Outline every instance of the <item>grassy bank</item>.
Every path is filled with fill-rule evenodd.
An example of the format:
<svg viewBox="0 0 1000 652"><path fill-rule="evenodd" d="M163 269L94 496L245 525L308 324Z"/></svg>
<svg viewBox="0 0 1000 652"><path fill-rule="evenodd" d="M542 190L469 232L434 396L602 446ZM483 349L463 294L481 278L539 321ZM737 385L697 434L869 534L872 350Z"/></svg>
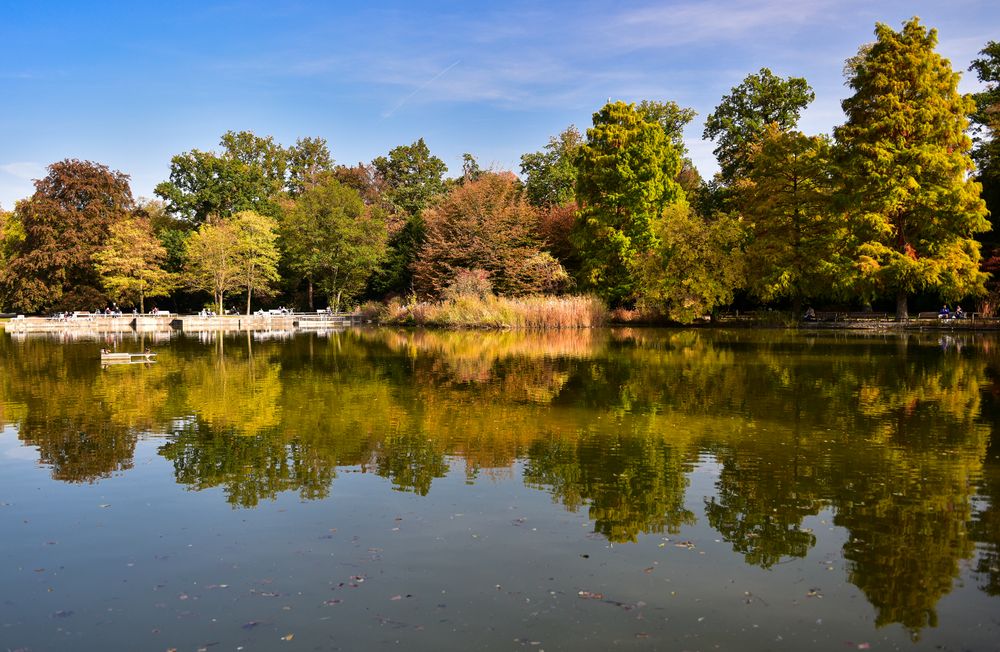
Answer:
<svg viewBox="0 0 1000 652"><path fill-rule="evenodd" d="M463 296L432 303L392 301L388 304L367 304L361 308L365 318L382 324L429 326L448 328L528 329L592 328L605 325L608 320L608 310L600 299L590 296L562 297L545 296L510 298L489 296Z"/></svg>

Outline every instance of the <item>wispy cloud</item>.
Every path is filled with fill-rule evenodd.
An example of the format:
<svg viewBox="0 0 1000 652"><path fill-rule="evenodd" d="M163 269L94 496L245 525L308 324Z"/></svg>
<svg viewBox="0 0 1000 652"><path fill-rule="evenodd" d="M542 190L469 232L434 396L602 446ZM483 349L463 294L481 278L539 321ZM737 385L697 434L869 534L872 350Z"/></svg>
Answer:
<svg viewBox="0 0 1000 652"><path fill-rule="evenodd" d="M21 180L29 181L43 177L45 174L45 167L39 163L33 162L13 162L5 164L0 164L0 171Z"/></svg>
<svg viewBox="0 0 1000 652"><path fill-rule="evenodd" d="M827 12L833 4L828 0L813 0L807 3L796 0L773 0L762 2L739 0L716 2L695 2L682 4L662 3L624 12L610 23L609 29L621 38L621 43L629 43L633 47L673 47L697 42L718 45L735 40L743 40L750 35L758 39L763 31L787 30L789 26L811 26L817 24L817 18Z"/></svg>
<svg viewBox="0 0 1000 652"><path fill-rule="evenodd" d="M399 109L407 103L411 99L423 90L432 84L458 65L461 60L457 60L418 86L410 93L397 102L393 107L383 114L383 118L389 118Z"/></svg>

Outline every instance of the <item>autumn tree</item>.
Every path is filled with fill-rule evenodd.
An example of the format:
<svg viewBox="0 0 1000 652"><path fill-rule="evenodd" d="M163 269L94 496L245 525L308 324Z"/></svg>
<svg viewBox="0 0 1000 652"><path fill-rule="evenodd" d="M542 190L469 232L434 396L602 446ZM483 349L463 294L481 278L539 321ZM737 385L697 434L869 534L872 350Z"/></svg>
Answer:
<svg viewBox="0 0 1000 652"><path fill-rule="evenodd" d="M109 296L122 303L139 303L140 313L145 313L144 302L147 297L167 296L176 286L174 276L163 268L168 253L153 233L149 220L131 217L114 223L110 227L110 236L106 244L94 254L94 265Z"/></svg>
<svg viewBox="0 0 1000 652"><path fill-rule="evenodd" d="M10 305L25 312L34 312L56 306L93 309L95 303L103 303L106 299L100 289L100 281L93 264L93 256L107 241L111 225L128 217L134 205L128 176L97 163L68 159L49 165L47 176L35 182L35 194L17 204L18 240L12 244L3 280Z"/></svg>
<svg viewBox="0 0 1000 652"><path fill-rule="evenodd" d="M185 279L191 289L211 293L219 314L223 313L224 294L237 290L240 286L240 271L237 260L238 240L237 231L232 221L216 218L203 224L187 239L185 255Z"/></svg>
<svg viewBox="0 0 1000 652"><path fill-rule="evenodd" d="M576 250L570 238L576 222L577 205L576 201L577 159L583 139L576 127L571 125L557 136L550 138L549 143L540 151L522 155L520 169L525 181L525 195L528 201L538 209L538 232L545 246L559 261L569 274L578 275L580 265Z"/></svg>
<svg viewBox="0 0 1000 652"><path fill-rule="evenodd" d="M979 184L972 180L967 116L975 110L974 102L957 91L959 75L952 70L949 62L936 53L937 31L924 28L915 17L898 32L881 23L876 26L876 43L866 46L846 67L848 83L855 93L841 103L848 121L835 130L857 252L857 269L871 291L896 297L896 318L907 318L907 296L920 290L935 290L951 300L982 292L985 276L979 269L980 245L972 236L989 228Z"/></svg>
<svg viewBox="0 0 1000 652"><path fill-rule="evenodd" d="M250 211L242 211L228 219L235 233L235 246L233 260L236 271L236 284L246 292L246 315L251 315L251 301L254 293L268 295L272 292L273 286L279 279L277 267L279 256L277 245L277 223L273 218Z"/></svg>
<svg viewBox="0 0 1000 652"><path fill-rule="evenodd" d="M815 99L815 94L804 78L796 77L781 78L767 68L762 68L758 73L748 75L739 86L732 88L706 120L703 138L716 141L716 147L713 151L719 163L721 181L727 185L748 174L749 158L753 146L763 134L768 125L775 123L781 132L796 128L801 110Z"/></svg>
<svg viewBox="0 0 1000 652"><path fill-rule="evenodd" d="M424 293L438 295L464 270L480 269L487 273L494 290L503 295L521 295L556 289L567 279L559 263L539 248L540 243L534 231L535 211L525 197L520 183L512 173L483 173L479 179L454 188L439 202L424 212L426 237L415 266L414 281L417 288Z"/></svg>
<svg viewBox="0 0 1000 652"><path fill-rule="evenodd" d="M638 287L637 304L645 310L663 315L675 322L689 323L711 313L715 308L733 303L734 291L744 283L745 264L741 249L746 234L740 221L725 214L716 215L712 220L705 220L684 200L667 206L653 227L655 241L651 249L641 256L635 266Z"/></svg>
<svg viewBox="0 0 1000 652"><path fill-rule="evenodd" d="M606 105L593 116L593 127L587 130L587 140L581 147L578 162L577 199L580 205L579 219L573 237L582 261L581 282L615 304L633 301L636 297L635 264L657 244L653 226L666 206L681 198L683 194L675 180L680 164L679 154L659 124L646 121L634 105L615 101Z"/></svg>
<svg viewBox="0 0 1000 652"><path fill-rule="evenodd" d="M842 258L847 233L845 226L833 209L834 179L832 164L831 144L827 138L820 136L811 137L796 131L781 131L776 123L771 123L752 150L748 177L736 185L736 197L749 232L745 250L748 287L760 299L767 302L783 298L791 299L798 315L806 298L830 294L836 284L847 275L848 265Z"/></svg>
<svg viewBox="0 0 1000 652"><path fill-rule="evenodd" d="M336 312L344 301L351 300L359 294L385 257L387 236L384 213L376 206L366 206L358 192L330 177L326 177L318 184L305 190L288 213L282 225L282 236L291 268L309 280L310 285L309 302L312 310L312 287L314 283L328 296L331 306Z"/></svg>
<svg viewBox="0 0 1000 652"><path fill-rule="evenodd" d="M401 227L393 229L394 233L388 244L388 255L381 272L372 279L372 290L377 293L403 292L409 289L412 282L412 266L423 242L424 234L421 212L437 197L445 193L444 175L448 168L441 159L433 155L422 138L409 145L402 145L392 149L387 156L379 156L371 162L385 197L390 206L390 218L394 221L402 221Z"/></svg>

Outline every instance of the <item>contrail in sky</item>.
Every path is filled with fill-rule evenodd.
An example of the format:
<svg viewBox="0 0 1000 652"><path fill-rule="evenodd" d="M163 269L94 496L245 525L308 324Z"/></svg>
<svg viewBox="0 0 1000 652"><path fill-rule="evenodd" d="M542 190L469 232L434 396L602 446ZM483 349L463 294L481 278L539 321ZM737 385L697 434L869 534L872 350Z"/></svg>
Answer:
<svg viewBox="0 0 1000 652"><path fill-rule="evenodd" d="M417 94L431 84L437 80L460 63L460 59L456 61L419 86L393 106L388 112L384 113L382 117L386 118L390 117L407 102Z"/></svg>

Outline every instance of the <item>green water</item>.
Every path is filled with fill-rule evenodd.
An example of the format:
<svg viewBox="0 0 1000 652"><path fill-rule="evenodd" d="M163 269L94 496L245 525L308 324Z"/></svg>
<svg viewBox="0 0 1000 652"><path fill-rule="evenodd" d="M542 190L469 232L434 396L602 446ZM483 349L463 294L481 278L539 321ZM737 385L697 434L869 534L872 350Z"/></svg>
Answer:
<svg viewBox="0 0 1000 652"><path fill-rule="evenodd" d="M334 334L178 337L152 342L159 363L100 367L98 349L141 350L150 340L0 339L0 650L588 650L625 649L699 650L997 649L1000 632L1000 339L990 335L858 335L796 332L612 330L531 334L366 330Z"/></svg>

